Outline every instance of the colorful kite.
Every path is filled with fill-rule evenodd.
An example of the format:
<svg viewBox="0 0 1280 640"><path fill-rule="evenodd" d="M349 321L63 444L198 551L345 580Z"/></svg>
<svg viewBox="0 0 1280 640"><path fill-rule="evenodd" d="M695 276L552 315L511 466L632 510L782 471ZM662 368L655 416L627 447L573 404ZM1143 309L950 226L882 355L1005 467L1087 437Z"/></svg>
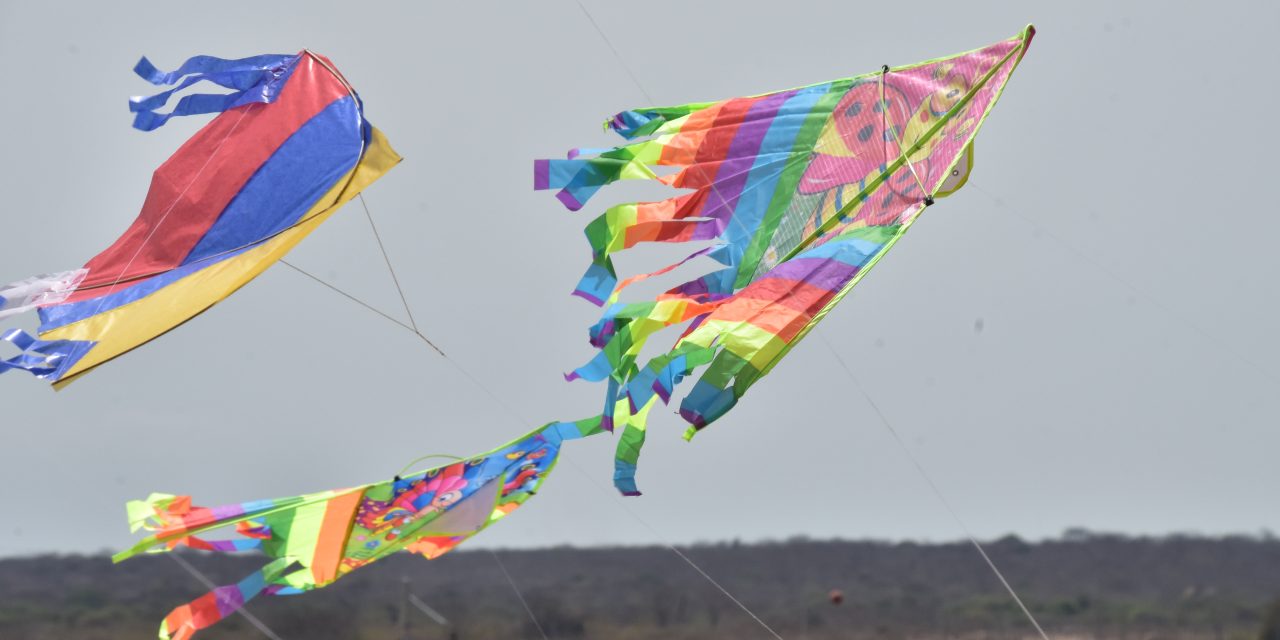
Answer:
<svg viewBox="0 0 1280 640"><path fill-rule="evenodd" d="M1030 26L1020 36L969 53L757 97L621 112L606 125L636 143L605 150L574 150L567 160L540 161L535 164L535 187L560 189L559 200L577 210L601 187L620 179L650 179L690 191L658 202L627 203L610 208L586 227L595 259L575 292L607 309L589 335L599 355L566 377L609 382L603 415L575 423L552 423L494 451L404 478L337 491L214 508L193 507L188 496L155 495L129 505L131 526L155 532L114 560L186 546L209 551L259 550L273 559L258 572L174 610L163 622L160 637L184 639L232 613L257 594L292 594L326 586L354 569L401 550L438 558L533 496L556 462L562 442L623 426L615 464L615 486L635 496L635 471L649 412L659 399L667 403L681 379L706 366L679 408L690 425L686 438L723 415L846 295L931 203L963 186L972 165L972 141L1035 34ZM27 280L4 291L0 311L40 305L47 324L54 310L96 300L78 295L118 285L93 261L87 270ZM714 242L674 265L618 282L611 255L641 242ZM696 257L709 257L724 266L642 303L618 303L621 289L642 279L659 276ZM353 188L338 185L299 216L271 222L218 247L238 247L251 237L265 248L302 226L288 220L319 221ZM25 338L25 353L9 365L35 371L44 360L57 381L87 368L60 345ZM350 182L360 188L385 171L397 158L372 131ZM640 366L636 360L649 337L668 326L688 323L671 350ZM132 270L134 259L124 261L126 291L175 270L147 252L149 267ZM226 296L292 244L243 266L249 277L227 281L184 319ZM164 219L148 221L117 244L147 248L137 237ZM208 541L204 533L233 525L240 538ZM196 233L176 256L221 256L197 251ZM63 340L94 340L100 349L106 338L82 334L49 336ZM143 128L164 121L140 108ZM270 87L255 85L245 96L266 96ZM654 166L680 167L660 178ZM283 104L283 95L262 113Z"/></svg>
<svg viewBox="0 0 1280 640"><path fill-rule="evenodd" d="M233 613L257 594L287 595L324 587L356 569L403 549L433 560L510 513L536 493L556 463L562 442L599 433L599 418L579 422L551 423L495 450L403 478L336 491L211 508L192 506L190 497L156 494L127 506L132 529L148 528L155 533L112 559L118 563L141 553L167 552L181 545L208 551L229 552L257 549L274 560L235 585L223 586L171 612L161 624L160 638L183 640ZM210 531L233 525L240 538L210 541L200 536Z"/></svg>
<svg viewBox="0 0 1280 640"><path fill-rule="evenodd" d="M29 279L0 288L0 318L37 307L41 321L38 338L16 329L0 335L22 353L0 362L0 373L19 368L60 385L167 332L235 292L274 263L339 208L400 161L381 133L366 122L358 95L328 60L307 50L295 55L265 55L233 61L203 56L190 59L174 72L159 72L144 58L134 70L153 85L177 85L154 96L130 100L136 129L151 131L175 116L221 112L157 169L141 212L123 236L79 270ZM226 94L198 94L182 97L169 113L157 113L175 92L204 80L233 90Z"/></svg>
<svg viewBox="0 0 1280 640"><path fill-rule="evenodd" d="M667 403L677 383L700 367L707 367L680 404L680 414L690 425L686 439L723 415L843 298L913 223L924 208L963 185L972 166L972 140L1031 42L1035 30L1029 26L1017 37L959 55L795 89L716 102L630 110L617 114L605 125L628 139L649 138L608 150L573 150L567 160L545 160L535 163L535 189L560 189L557 198L575 211L603 186L622 179L649 179L689 191L661 201L628 203L610 207L585 228L595 259L574 293L607 309L589 334L598 356L567 377L608 382L603 426L625 425L617 447L615 484L625 494L638 495L634 479L648 413L657 398ZM715 244L661 270L618 282L611 255L644 242L680 243L712 240ZM645 303L618 304L619 291L634 282L668 272L690 259L706 256L724 267L675 287ZM689 323L671 350L640 367L636 361L648 338L663 328ZM679 167L659 177L654 166Z"/></svg>

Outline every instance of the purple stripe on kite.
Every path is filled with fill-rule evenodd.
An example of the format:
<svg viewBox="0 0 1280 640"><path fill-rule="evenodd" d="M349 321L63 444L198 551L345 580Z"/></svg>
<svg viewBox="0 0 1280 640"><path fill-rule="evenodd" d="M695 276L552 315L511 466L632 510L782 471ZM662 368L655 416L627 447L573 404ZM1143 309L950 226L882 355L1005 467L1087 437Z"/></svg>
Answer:
<svg viewBox="0 0 1280 640"><path fill-rule="evenodd" d="M215 600L219 613L223 617L228 616L244 606L245 600L244 594L241 591L239 585L233 586L224 586L214 589Z"/></svg>
<svg viewBox="0 0 1280 640"><path fill-rule="evenodd" d="M726 153L726 159L717 170L716 185L707 196L701 215L715 218L726 217L730 215L746 183L751 167L756 163L756 156L778 110L794 92L786 92L772 95L760 100L751 106L743 122L739 127Z"/></svg>
<svg viewBox="0 0 1280 640"><path fill-rule="evenodd" d="M669 291L669 293L678 294L692 297L706 295L710 293L706 278L702 277L685 283Z"/></svg>
<svg viewBox="0 0 1280 640"><path fill-rule="evenodd" d="M697 431L700 431L708 425L709 421L704 418L701 414L693 410L681 408L678 412L681 417Z"/></svg>
<svg viewBox="0 0 1280 640"><path fill-rule="evenodd" d="M549 160L543 159L534 161L534 190L544 190L549 188Z"/></svg>
<svg viewBox="0 0 1280 640"><path fill-rule="evenodd" d="M555 195L569 210L576 211L580 210L583 206L568 190L561 190Z"/></svg>
<svg viewBox="0 0 1280 640"><path fill-rule="evenodd" d="M654 381L650 388L658 395L664 404L670 403L671 396L673 389L667 388L661 379L659 379Z"/></svg>
<svg viewBox="0 0 1280 640"><path fill-rule="evenodd" d="M267 499L240 503L239 506L243 513L248 513L273 508L277 506L281 506L288 501L282 501L278 504L275 500Z"/></svg>
<svg viewBox="0 0 1280 640"><path fill-rule="evenodd" d="M780 108L761 144L760 153L751 169L746 185L737 200L732 225L725 236L727 244L738 249L739 254L744 256L755 239L777 194L780 180L791 158L797 137L810 116L815 104L829 92L830 84L795 91ZM744 265L754 272L757 264ZM735 285L744 284L739 282L740 277L735 277Z"/></svg>
<svg viewBox="0 0 1280 640"><path fill-rule="evenodd" d="M617 325L616 316L612 316L613 310L618 307L611 308L601 320L589 330L591 345L597 348L604 348L608 341L617 331ZM648 307L652 309L653 305Z"/></svg>
<svg viewBox="0 0 1280 640"><path fill-rule="evenodd" d="M763 283L770 280L781 280L792 281L833 292L842 288L859 270L859 266L845 263L838 260L815 258L795 258L775 268L757 282Z"/></svg>
<svg viewBox="0 0 1280 640"><path fill-rule="evenodd" d="M577 289L570 294L582 298L590 302L596 306L602 306L606 301L586 291L579 289Z"/></svg>
<svg viewBox="0 0 1280 640"><path fill-rule="evenodd" d="M694 221L684 220L665 222L662 226L673 225L680 227L691 227L693 230L685 240L689 241L702 240L707 240L717 238L724 230L728 224L728 217L721 217L708 220L698 220Z"/></svg>
<svg viewBox="0 0 1280 640"><path fill-rule="evenodd" d="M213 520L222 520L228 518L242 516L245 512L242 505L236 504L234 505L226 505L209 508Z"/></svg>

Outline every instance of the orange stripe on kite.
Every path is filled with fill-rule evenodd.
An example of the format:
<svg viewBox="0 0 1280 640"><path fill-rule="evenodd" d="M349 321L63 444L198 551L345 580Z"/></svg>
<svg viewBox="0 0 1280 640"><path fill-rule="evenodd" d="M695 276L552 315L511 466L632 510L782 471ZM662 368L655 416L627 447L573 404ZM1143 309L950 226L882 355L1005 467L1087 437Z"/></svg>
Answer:
<svg viewBox="0 0 1280 640"><path fill-rule="evenodd" d="M312 577L316 585L322 586L337 579L339 565L344 553L355 512L363 495L363 490L353 490L328 501L320 528L311 566Z"/></svg>

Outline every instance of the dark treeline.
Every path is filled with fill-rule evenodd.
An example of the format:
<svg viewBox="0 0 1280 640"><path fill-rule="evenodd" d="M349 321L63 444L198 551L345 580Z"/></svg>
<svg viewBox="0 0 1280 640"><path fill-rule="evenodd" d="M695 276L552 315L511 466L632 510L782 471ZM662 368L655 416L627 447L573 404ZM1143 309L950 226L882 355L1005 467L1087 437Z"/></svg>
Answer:
<svg viewBox="0 0 1280 640"><path fill-rule="evenodd" d="M988 552L1054 638L1280 638L1280 541L1270 537L1194 537L1132 538L1075 531L1059 539L1031 544L1011 536L988 544ZM793 540L775 543L694 545L682 551L786 638L1029 638L1034 631L977 553L968 543L940 544ZM769 638L745 613L671 551L659 547L565 548L497 552L549 638ZM404 577L412 593L448 618L453 627L442 627L411 606L407 620L410 638L540 638L494 558L488 551L461 551L432 562L403 554L357 572L328 588L298 597L262 597L249 608L284 639L389 640L400 637ZM77 555L0 559L0 638L28 640L106 640L153 637L164 613L206 591L168 557L146 557L113 566L107 557ZM189 553L183 556L221 584L236 581L265 562L260 556L229 557ZM208 640L263 637L241 618L234 617L197 636ZM841 604L831 602L833 589L844 595Z"/></svg>

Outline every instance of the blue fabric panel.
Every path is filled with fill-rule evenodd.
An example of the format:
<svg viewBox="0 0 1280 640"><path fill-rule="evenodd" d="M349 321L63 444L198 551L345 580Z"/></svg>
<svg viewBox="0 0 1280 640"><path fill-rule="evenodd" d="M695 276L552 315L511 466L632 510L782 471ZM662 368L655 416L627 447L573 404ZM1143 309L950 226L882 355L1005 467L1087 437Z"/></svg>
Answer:
<svg viewBox="0 0 1280 640"><path fill-rule="evenodd" d="M336 101L296 131L249 180L179 268L147 279L107 296L39 309L41 332L48 331L138 300L201 269L238 255L296 223L325 192L359 161L362 136L354 100L348 97Z"/></svg>
<svg viewBox="0 0 1280 640"><path fill-rule="evenodd" d="M185 266L271 237L297 223L320 197L353 168L359 159L362 147L360 116L354 100L348 96L332 103L288 138L244 186L183 262Z"/></svg>

